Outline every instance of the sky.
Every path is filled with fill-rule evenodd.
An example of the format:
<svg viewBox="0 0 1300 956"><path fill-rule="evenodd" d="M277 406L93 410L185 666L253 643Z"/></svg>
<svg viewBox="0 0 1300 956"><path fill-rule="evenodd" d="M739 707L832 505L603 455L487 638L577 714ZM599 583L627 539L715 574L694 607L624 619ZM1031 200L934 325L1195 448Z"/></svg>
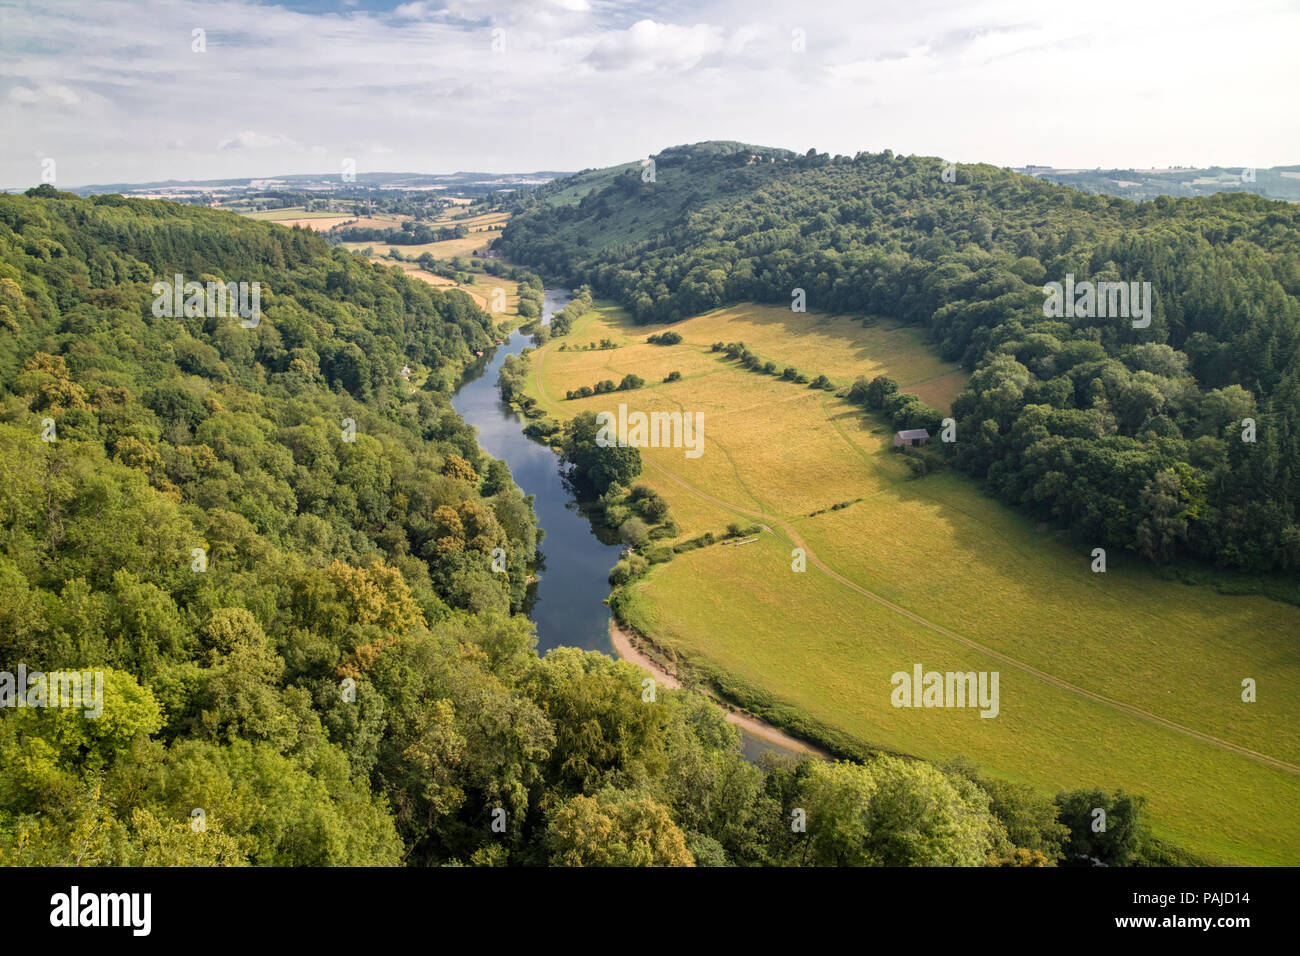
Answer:
<svg viewBox="0 0 1300 956"><path fill-rule="evenodd" d="M706 0L647 3L616 0L303 0L275 3L250 0L0 0L0 188L32 185L52 176L56 186L337 172L351 159L357 172L413 172L575 170L641 159L670 145L716 139L843 154L882 150L1009 166L1037 164L1061 167L1270 166L1300 163L1300 0L1072 0L889 0Z"/></svg>

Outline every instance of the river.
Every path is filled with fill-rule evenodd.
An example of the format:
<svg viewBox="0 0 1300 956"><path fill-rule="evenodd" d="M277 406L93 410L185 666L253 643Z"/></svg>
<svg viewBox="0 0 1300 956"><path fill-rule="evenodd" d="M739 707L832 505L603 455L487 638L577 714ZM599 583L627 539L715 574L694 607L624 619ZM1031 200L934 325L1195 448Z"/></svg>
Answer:
<svg viewBox="0 0 1300 956"><path fill-rule="evenodd" d="M540 582L530 590L528 612L537 627L539 653L560 646L573 646L615 655L608 631L610 613L604 602L609 593L608 574L618 559L621 545L601 543L593 533L592 526L562 482L557 456L550 448L522 434L526 420L500 399L497 387L498 372L507 355L517 355L531 344L531 337L514 332L505 345L490 351L468 371L465 380L452 397L452 405L465 421L477 428L479 445L489 454L508 463L514 479L526 494L535 495L535 512L545 535L540 548L544 563L539 572ZM543 323L570 301L568 293L547 289L543 305Z"/></svg>
<svg viewBox="0 0 1300 956"><path fill-rule="evenodd" d="M531 344L531 337L514 332L503 345L488 352L470 368L452 398L452 406L466 422L477 429L479 445L491 456L506 461L516 482L526 494L534 494L537 522L546 533L539 549L542 557L538 583L530 588L525 609L536 625L539 654L560 646L572 646L616 656L609 632L610 612L604 602L609 593L608 572L618 560L621 544L602 542L561 478L558 457L548 446L528 438L522 430L527 421L499 398L497 375L507 355L517 355ZM794 750L755 736L741 727L745 755L755 761L765 750L797 756ZM545 290L542 319L545 323L570 300L567 291Z"/></svg>

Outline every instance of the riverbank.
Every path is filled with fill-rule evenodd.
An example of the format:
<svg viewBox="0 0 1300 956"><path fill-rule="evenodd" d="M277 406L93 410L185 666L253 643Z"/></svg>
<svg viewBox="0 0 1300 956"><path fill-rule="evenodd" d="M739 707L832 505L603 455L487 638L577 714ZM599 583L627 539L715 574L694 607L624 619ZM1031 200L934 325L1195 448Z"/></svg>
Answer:
<svg viewBox="0 0 1300 956"><path fill-rule="evenodd" d="M757 717L735 707L706 689L699 688L723 710L727 720L747 734L773 746L800 755L816 756L825 759L832 759L832 755L824 749L795 737ZM617 657L635 664L652 675L659 684L669 689L679 689L684 685L657 657L648 652L649 642L630 628L621 625L612 615L609 624L610 639Z"/></svg>

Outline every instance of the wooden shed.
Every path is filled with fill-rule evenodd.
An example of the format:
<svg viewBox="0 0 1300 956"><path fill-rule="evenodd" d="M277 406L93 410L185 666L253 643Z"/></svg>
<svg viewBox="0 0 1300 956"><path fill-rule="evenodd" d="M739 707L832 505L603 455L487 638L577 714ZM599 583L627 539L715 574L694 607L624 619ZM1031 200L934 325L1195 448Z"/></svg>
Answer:
<svg viewBox="0 0 1300 956"><path fill-rule="evenodd" d="M893 440L893 444L895 448L910 446L914 447L923 445L927 443L930 437L927 430L923 429L912 429L910 430L901 430L896 433Z"/></svg>

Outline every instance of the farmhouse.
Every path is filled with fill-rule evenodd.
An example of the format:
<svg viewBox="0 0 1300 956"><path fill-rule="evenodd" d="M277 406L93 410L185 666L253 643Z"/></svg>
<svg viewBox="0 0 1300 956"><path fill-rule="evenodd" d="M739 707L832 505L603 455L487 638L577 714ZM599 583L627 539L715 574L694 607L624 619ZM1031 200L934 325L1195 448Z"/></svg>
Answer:
<svg viewBox="0 0 1300 956"><path fill-rule="evenodd" d="M893 447L918 446L926 444L930 437L927 430L923 429L913 429L909 430L901 430L896 433L893 439Z"/></svg>

